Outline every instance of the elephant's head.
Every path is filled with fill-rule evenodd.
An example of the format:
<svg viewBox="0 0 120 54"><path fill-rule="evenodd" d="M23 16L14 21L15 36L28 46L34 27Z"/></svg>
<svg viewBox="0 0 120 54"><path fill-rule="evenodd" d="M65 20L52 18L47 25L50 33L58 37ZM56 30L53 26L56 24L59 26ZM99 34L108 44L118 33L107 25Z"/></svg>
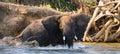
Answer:
<svg viewBox="0 0 120 54"><path fill-rule="evenodd" d="M60 23L60 28L62 31L63 32L63 36L65 36L65 44L67 44L69 48L72 47L73 47L73 41L75 34L75 24L72 18L70 17L72 16L65 16L61 17L59 21Z"/></svg>

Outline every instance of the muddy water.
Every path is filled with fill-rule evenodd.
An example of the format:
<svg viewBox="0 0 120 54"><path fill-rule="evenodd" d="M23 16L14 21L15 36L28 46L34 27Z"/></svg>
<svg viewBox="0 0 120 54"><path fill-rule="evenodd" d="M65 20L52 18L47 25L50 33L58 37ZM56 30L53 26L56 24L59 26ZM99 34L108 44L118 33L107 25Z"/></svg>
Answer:
<svg viewBox="0 0 120 54"><path fill-rule="evenodd" d="M20 47L12 46L8 46L3 43L1 43L0 46L0 54L120 54L120 44L118 43L106 43L108 44L104 43L75 43L73 49L69 49L65 46L58 46L54 47L50 46L44 47L32 47L32 48L24 46L18 46Z"/></svg>

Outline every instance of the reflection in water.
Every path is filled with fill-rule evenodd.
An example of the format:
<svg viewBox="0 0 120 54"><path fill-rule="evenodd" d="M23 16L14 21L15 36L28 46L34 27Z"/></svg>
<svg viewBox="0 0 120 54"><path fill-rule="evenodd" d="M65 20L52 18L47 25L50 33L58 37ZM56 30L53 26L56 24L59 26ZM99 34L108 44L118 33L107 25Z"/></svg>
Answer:
<svg viewBox="0 0 120 54"><path fill-rule="evenodd" d="M80 43L75 43L73 49L68 49L67 46L58 46L54 47L50 46L46 47L34 47L32 48L24 46L17 47L13 46L4 46L0 45L0 54L120 54L120 47L106 47L102 46L102 43L101 46L98 46L94 44L93 46L92 44L90 45L84 44L84 45Z"/></svg>

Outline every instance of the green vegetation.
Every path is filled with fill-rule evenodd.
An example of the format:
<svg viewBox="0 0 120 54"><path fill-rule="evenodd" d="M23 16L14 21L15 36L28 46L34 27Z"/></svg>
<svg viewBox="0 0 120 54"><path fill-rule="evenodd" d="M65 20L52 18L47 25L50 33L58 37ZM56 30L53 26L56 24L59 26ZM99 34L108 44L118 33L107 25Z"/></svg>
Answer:
<svg viewBox="0 0 120 54"><path fill-rule="evenodd" d="M39 5L43 5L48 6L60 11L69 11L78 10L80 7L80 1L78 0L47 0L43 3ZM86 0L85 2L87 5L88 6L91 8L93 8L94 7L96 2L94 1L96 0Z"/></svg>
<svg viewBox="0 0 120 54"><path fill-rule="evenodd" d="M75 11L79 9L80 7L80 2L79 1L81 0L0 0L0 1L7 2L17 3L22 4L29 5L33 5L42 6L40 5L51 7L57 10L62 11L73 11L74 10ZM95 4L95 0L85 0L86 4L91 7L93 7Z"/></svg>
<svg viewBox="0 0 120 54"><path fill-rule="evenodd" d="M52 7L53 8L54 8L61 11L68 11L77 10L77 9L79 5L80 4L75 4L74 1L70 0L55 0L52 2L48 2L48 5L49 3Z"/></svg>

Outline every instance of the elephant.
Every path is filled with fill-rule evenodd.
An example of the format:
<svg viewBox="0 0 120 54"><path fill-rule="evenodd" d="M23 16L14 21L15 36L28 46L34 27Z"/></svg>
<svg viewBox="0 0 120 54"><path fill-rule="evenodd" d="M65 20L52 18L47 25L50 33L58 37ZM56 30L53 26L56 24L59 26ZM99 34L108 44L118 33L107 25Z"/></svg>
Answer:
<svg viewBox="0 0 120 54"><path fill-rule="evenodd" d="M62 32L59 28L59 24L57 20L62 16L59 15L55 15L53 16L49 16L45 18L36 20L30 24L22 31L20 35L17 36L21 36L21 38L22 42L26 42L27 40L27 42L35 40L38 41L40 47L41 46L47 46L51 44L53 46L60 44L63 44L63 39Z"/></svg>
<svg viewBox="0 0 120 54"><path fill-rule="evenodd" d="M65 36L65 44L69 44L68 45L69 48L73 46L73 40L77 41L81 41L83 37L85 31L88 23L90 19L89 16L88 16L84 14L72 14L74 15L70 15L62 16L59 20L60 25L59 26L62 32L63 36ZM76 37L76 38L75 39L75 37Z"/></svg>
<svg viewBox="0 0 120 54"><path fill-rule="evenodd" d="M56 15L50 16L40 19L38 19L33 22L24 29L19 36L23 37L22 38L22 42L29 41L27 42L31 41L36 40L38 41L40 46L47 46L51 44L54 46L58 45L59 44L63 45L67 45L69 49L70 48L73 47L74 44L72 43L75 41L72 41L76 38L74 38L76 35L77 39L75 40L79 41L77 40L81 40L84 34L84 32L86 29L88 23L90 19L88 18L90 17L84 14L76 14L74 15ZM65 37L65 40L62 38Z"/></svg>

